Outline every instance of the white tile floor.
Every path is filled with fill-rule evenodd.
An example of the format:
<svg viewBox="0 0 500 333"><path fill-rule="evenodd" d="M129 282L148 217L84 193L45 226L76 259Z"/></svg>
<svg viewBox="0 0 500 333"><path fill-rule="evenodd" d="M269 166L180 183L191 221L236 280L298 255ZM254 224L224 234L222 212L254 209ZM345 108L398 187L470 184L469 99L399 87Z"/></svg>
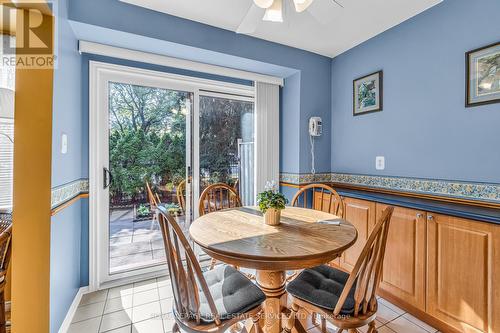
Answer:
<svg viewBox="0 0 500 333"><path fill-rule="evenodd" d="M172 291L169 279L164 277L140 282L87 294L83 296L69 329L68 333L98 333L102 332L117 333L166 333L171 332L173 324L172 309ZM383 299L379 299L379 308L377 316L377 328L380 333L433 333L438 331L394 305ZM329 325L329 332L336 332L335 327ZM317 328L312 327L309 331L320 332ZM360 332L366 332L366 328L362 328Z"/></svg>

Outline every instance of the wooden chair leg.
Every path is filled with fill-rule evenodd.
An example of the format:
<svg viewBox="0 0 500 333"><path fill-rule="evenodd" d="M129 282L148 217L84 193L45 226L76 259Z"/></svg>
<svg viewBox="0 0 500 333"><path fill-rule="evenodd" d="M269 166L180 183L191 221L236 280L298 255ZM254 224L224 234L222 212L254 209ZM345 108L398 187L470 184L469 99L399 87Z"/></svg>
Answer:
<svg viewBox="0 0 500 333"><path fill-rule="evenodd" d="M369 327L367 333L377 333L377 331L375 321L373 321L369 323Z"/></svg>
<svg viewBox="0 0 500 333"><path fill-rule="evenodd" d="M257 333L262 333L262 329L259 322L260 320L260 313L253 317L252 316L252 320L254 328L254 332Z"/></svg>
<svg viewBox="0 0 500 333"><path fill-rule="evenodd" d="M292 329L294 328L294 324L296 319L297 313L299 311L299 307L296 303L292 303L291 310L290 314L286 322L286 324L283 328L282 333L291 333Z"/></svg>
<svg viewBox="0 0 500 333"><path fill-rule="evenodd" d="M6 331L6 324L5 307L5 303L4 292L2 289L0 292L0 333L5 333Z"/></svg>
<svg viewBox="0 0 500 333"><path fill-rule="evenodd" d="M211 262L209 268L209 270L213 270L216 264L216 259L213 259L212 257Z"/></svg>
<svg viewBox="0 0 500 333"><path fill-rule="evenodd" d="M315 312L313 312L311 316L311 320L313 325L316 326L318 325L317 318L317 313Z"/></svg>
<svg viewBox="0 0 500 333"><path fill-rule="evenodd" d="M322 317L321 318L321 329L322 333L326 333L327 331L326 318Z"/></svg>
<svg viewBox="0 0 500 333"><path fill-rule="evenodd" d="M229 330L231 333L235 333L242 332L244 326L242 325L238 322L231 326Z"/></svg>

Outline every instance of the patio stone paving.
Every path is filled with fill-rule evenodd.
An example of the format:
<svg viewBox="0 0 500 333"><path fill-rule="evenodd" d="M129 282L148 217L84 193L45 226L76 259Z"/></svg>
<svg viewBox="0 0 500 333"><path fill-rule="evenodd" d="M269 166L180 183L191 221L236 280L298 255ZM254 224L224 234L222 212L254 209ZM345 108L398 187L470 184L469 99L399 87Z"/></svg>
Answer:
<svg viewBox="0 0 500 333"><path fill-rule="evenodd" d="M112 273L129 269L135 269L139 267L162 263L165 259L164 245L161 232L156 221L149 220L134 222L133 208L113 209L110 215L110 236L109 240L110 271ZM184 227L184 216L177 218L179 223Z"/></svg>

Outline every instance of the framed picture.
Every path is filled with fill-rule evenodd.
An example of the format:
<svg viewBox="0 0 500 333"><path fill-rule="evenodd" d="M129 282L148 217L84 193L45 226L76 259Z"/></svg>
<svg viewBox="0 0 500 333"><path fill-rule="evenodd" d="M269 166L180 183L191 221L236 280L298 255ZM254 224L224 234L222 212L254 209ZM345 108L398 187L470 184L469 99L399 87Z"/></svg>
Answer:
<svg viewBox="0 0 500 333"><path fill-rule="evenodd" d="M363 77L353 80L353 116L373 112L382 111L383 103L383 71L379 71Z"/></svg>
<svg viewBox="0 0 500 333"><path fill-rule="evenodd" d="M475 106L500 102L500 42L465 53L466 55L466 107L471 107Z"/></svg>

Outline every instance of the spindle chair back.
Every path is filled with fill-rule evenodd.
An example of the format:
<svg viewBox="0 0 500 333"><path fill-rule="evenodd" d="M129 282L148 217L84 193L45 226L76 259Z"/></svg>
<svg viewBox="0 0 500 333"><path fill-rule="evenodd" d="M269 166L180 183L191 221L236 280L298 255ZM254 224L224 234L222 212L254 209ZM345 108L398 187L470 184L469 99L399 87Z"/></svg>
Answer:
<svg viewBox="0 0 500 333"><path fill-rule="evenodd" d="M163 237L164 244L173 293L175 323L173 328L173 332L179 332L179 326L183 331L194 332L223 332L237 322L257 316L261 309L260 305L244 314L222 321L216 307L215 302L196 256L187 238L184 234L180 226L164 207L158 206L159 222ZM200 317L201 293L208 304L213 322L206 322Z"/></svg>
<svg viewBox="0 0 500 333"><path fill-rule="evenodd" d="M199 216L202 216L208 213L217 211L228 208L241 207L242 205L241 200L238 194L234 189L234 188L224 183L217 183L207 186L209 187L205 188L200 196L199 203Z"/></svg>
<svg viewBox="0 0 500 333"><path fill-rule="evenodd" d="M309 208L334 214L342 218L344 214L344 204L342 199L338 193L330 186L323 184L316 183L314 184L310 184L303 187L296 193L291 202L291 206L298 207Z"/></svg>

